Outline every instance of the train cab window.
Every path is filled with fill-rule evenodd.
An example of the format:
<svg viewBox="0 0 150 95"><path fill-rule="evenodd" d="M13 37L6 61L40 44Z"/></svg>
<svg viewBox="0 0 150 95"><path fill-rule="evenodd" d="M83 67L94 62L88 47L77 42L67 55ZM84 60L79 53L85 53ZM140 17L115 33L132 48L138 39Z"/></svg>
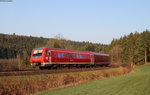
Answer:
<svg viewBox="0 0 150 95"><path fill-rule="evenodd" d="M42 55L43 50L34 50L33 53L32 58L40 58Z"/></svg>
<svg viewBox="0 0 150 95"><path fill-rule="evenodd" d="M61 53L58 53L58 57L60 58L61 57Z"/></svg>

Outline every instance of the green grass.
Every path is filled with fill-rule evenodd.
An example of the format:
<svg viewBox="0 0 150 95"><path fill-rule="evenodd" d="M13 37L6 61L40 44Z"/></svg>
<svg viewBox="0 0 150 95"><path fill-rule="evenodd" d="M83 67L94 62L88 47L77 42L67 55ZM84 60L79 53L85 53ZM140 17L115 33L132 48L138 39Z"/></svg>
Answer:
<svg viewBox="0 0 150 95"><path fill-rule="evenodd" d="M83 83L79 84L79 85L63 88L58 89L44 92L37 95L150 95L150 65L145 65L143 66L139 66L135 68L135 72L130 74L117 77L114 77L101 80L96 80L91 82Z"/></svg>

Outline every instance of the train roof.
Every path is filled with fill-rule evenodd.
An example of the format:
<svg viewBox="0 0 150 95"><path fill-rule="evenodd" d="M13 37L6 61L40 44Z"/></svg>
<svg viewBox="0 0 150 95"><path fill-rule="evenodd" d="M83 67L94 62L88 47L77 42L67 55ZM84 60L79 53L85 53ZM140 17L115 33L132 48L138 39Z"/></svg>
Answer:
<svg viewBox="0 0 150 95"><path fill-rule="evenodd" d="M107 56L111 56L109 54L101 53L91 52L95 55L100 55Z"/></svg>
<svg viewBox="0 0 150 95"><path fill-rule="evenodd" d="M45 47L42 47L38 48L34 48L37 50L42 49L46 49L55 50L53 51L58 50L64 51L77 52L89 54L100 55L105 56L109 56L109 54L101 53L91 52L87 51L83 51L71 50L65 49L55 48Z"/></svg>

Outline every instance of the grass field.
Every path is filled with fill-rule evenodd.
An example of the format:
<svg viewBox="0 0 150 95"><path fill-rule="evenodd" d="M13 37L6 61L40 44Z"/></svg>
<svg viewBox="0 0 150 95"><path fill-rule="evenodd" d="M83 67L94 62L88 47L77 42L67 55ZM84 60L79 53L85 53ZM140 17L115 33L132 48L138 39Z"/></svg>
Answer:
<svg viewBox="0 0 150 95"><path fill-rule="evenodd" d="M91 82L84 83L74 86L63 88L58 89L50 91L47 91L43 93L37 95L150 95L150 65L145 65L143 66L139 66L135 68L135 72L130 74L117 77L108 78L108 79L99 80L95 80Z"/></svg>

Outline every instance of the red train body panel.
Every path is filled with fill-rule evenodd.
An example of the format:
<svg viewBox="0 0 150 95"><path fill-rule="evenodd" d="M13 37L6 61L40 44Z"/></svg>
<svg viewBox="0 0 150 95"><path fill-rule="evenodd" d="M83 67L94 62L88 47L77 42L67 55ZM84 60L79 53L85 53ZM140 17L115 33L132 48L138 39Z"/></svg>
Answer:
<svg viewBox="0 0 150 95"><path fill-rule="evenodd" d="M33 49L31 54L30 61L31 65L46 66L61 64L90 64L88 65L102 64L106 65L110 64L110 56L107 54L91 52L80 51L70 50L63 49L51 48L47 48L43 47L45 48L39 48Z"/></svg>

